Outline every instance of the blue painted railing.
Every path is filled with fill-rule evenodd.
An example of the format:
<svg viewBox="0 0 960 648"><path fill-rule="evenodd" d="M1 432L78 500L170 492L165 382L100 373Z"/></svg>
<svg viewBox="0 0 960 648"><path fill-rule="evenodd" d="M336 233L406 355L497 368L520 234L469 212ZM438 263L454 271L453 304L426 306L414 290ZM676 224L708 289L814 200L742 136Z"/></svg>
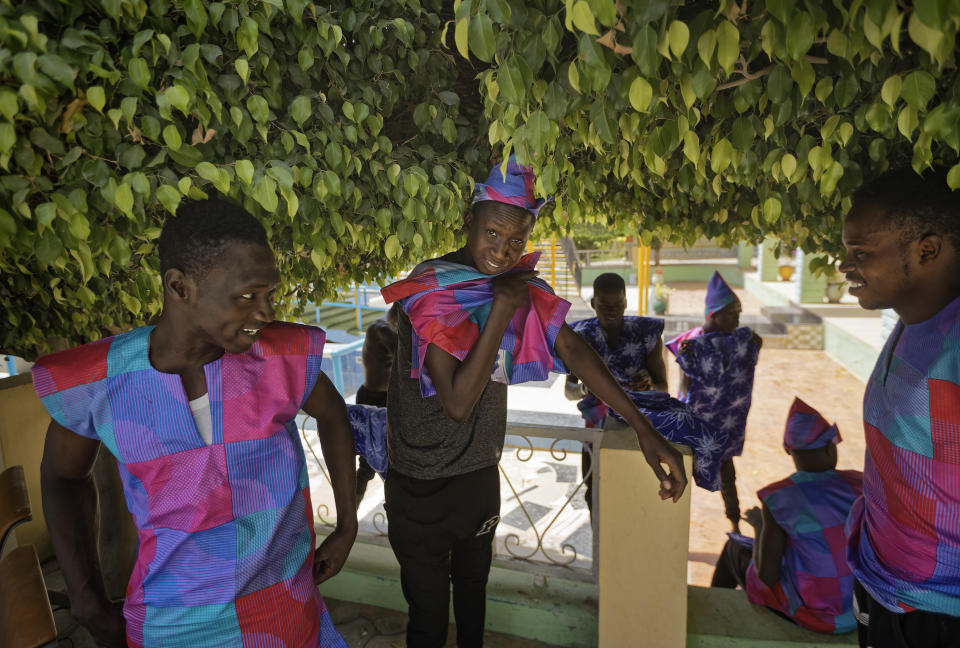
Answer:
<svg viewBox="0 0 960 648"><path fill-rule="evenodd" d="M363 343L361 339L324 353L321 368L332 380L339 393L343 396L355 392L364 381L364 372L361 355Z"/></svg>
<svg viewBox="0 0 960 648"><path fill-rule="evenodd" d="M15 360L13 356L6 356L7 367L7 371L10 377L11 376L17 375L17 368Z"/></svg>

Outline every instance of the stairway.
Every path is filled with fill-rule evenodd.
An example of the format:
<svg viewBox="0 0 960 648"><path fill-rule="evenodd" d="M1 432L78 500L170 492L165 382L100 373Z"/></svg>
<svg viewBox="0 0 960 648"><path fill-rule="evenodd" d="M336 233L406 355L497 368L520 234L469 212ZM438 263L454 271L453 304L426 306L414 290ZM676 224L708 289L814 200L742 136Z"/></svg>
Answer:
<svg viewBox="0 0 960 648"><path fill-rule="evenodd" d="M528 243L528 251L539 251L543 252L536 268L540 273L540 277L553 287L557 295L566 298L579 295L579 288L575 277L570 267L561 239L544 239Z"/></svg>

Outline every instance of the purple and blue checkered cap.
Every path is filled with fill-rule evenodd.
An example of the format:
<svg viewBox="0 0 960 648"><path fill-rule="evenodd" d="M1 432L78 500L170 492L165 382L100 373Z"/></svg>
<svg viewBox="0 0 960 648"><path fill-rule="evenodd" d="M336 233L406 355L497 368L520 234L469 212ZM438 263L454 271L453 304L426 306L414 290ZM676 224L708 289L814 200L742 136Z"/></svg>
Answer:
<svg viewBox="0 0 960 648"><path fill-rule="evenodd" d="M536 217L539 211L550 199L536 199L534 193L535 175L532 168L521 165L516 161L515 156L511 155L507 161L505 175L501 170L501 165L497 165L491 170L485 183L475 182L471 205L483 201L495 201L520 207L530 212Z"/></svg>
<svg viewBox="0 0 960 648"><path fill-rule="evenodd" d="M705 302L705 317L708 318L730 304L740 300L722 277L718 271L715 271L708 284Z"/></svg>
<svg viewBox="0 0 960 648"><path fill-rule="evenodd" d="M842 440L836 424L829 424L820 413L799 398L795 398L788 415L784 435L784 446L786 450L808 450L822 447L831 442L835 444Z"/></svg>

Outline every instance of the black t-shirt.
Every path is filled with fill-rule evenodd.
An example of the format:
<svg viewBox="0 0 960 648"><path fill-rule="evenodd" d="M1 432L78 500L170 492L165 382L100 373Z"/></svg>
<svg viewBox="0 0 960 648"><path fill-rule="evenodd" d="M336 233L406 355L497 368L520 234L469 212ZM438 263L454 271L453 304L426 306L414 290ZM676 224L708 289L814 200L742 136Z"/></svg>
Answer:
<svg viewBox="0 0 960 648"><path fill-rule="evenodd" d="M388 427L388 449L391 468L405 475L421 479L432 479L466 474L498 463L503 448L506 425L507 403L507 385L489 380L479 400L467 417L460 424L447 416L437 396L421 397L419 380L410 378L412 352L411 324L408 317L401 311L398 323L398 343L390 376L387 413Z"/></svg>

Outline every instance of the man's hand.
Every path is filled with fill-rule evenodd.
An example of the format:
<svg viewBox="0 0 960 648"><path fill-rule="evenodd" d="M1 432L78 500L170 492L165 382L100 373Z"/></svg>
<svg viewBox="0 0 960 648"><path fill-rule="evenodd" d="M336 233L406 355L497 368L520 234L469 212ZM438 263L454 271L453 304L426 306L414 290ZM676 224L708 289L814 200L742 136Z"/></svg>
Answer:
<svg viewBox="0 0 960 648"><path fill-rule="evenodd" d="M684 340L681 344L679 348L679 355L690 355L690 357L695 357L692 347L689 340Z"/></svg>
<svg viewBox="0 0 960 648"><path fill-rule="evenodd" d="M88 631L98 645L104 648L126 648L127 644L125 628L125 620L122 613L122 602L110 602L107 607L85 612L81 608L72 610L77 619Z"/></svg>
<svg viewBox="0 0 960 648"><path fill-rule="evenodd" d="M315 585L318 585L337 574L341 569L350 552L356 538L357 532L357 527L347 528L337 526L324 540L315 552L313 573Z"/></svg>
<svg viewBox="0 0 960 648"><path fill-rule="evenodd" d="M528 305L529 301L529 287L525 281L534 278L540 273L534 271L524 271L496 277L492 281L495 302L501 301L506 303L513 311Z"/></svg>
<svg viewBox="0 0 960 648"><path fill-rule="evenodd" d="M742 519L752 526L755 531L755 537L759 538L759 532L762 526L762 514L761 510L758 506L754 506L744 512Z"/></svg>
<svg viewBox="0 0 960 648"><path fill-rule="evenodd" d="M658 432L652 431L652 433L638 434L641 450L660 482L660 496L662 500L671 499L675 502L679 501L687 485L687 481L681 453L675 449ZM665 472L661 464L665 464L670 472Z"/></svg>

